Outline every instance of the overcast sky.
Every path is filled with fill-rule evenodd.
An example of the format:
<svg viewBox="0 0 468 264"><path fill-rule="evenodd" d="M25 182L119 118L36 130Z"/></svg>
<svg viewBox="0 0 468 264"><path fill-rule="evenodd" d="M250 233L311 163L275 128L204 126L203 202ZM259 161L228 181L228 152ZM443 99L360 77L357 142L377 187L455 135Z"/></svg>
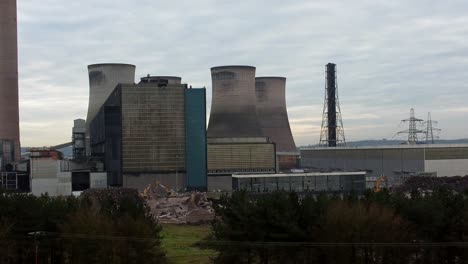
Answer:
<svg viewBox="0 0 468 264"><path fill-rule="evenodd" d="M468 1L445 1L390 0L316 1L253 0L237 1L194 0L186 1L129 0L18 0L20 100L22 146L48 146L70 141L73 119L86 117L88 101L88 86L87 65L101 62L128 63L137 65L137 78L147 74L181 76L185 82L195 87L207 87L207 114L211 105L211 86L210 67L234 64L257 66L257 76L268 75L287 77L287 102L290 122L297 145L316 144L319 138L324 95L324 65L330 61L337 64L340 101L347 141L392 138L401 120L409 116L409 109L413 107L418 117L425 119L429 110L442 129L441 139L468 138Z"/></svg>

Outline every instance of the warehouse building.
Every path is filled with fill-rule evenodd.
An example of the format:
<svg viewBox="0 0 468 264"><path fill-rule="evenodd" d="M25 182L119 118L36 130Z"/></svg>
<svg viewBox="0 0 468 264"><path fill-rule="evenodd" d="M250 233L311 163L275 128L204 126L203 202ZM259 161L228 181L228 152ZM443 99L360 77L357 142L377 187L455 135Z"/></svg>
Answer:
<svg viewBox="0 0 468 264"><path fill-rule="evenodd" d="M304 192L311 193L317 192L340 193L363 193L366 189L366 171L361 172L340 172L318 173L307 173L261 174L250 174L252 175L237 174L232 176L233 180L233 190L245 190L254 193L266 193L279 190L292 191L300 193Z"/></svg>
<svg viewBox="0 0 468 264"><path fill-rule="evenodd" d="M92 188L107 188L107 179L106 175L102 170L102 165L94 162L80 163L62 159L62 153L53 149L47 148L36 148L30 150L29 159L29 166L31 186L31 191L33 195L39 196L46 193L51 196L69 196L75 191L83 191Z"/></svg>
<svg viewBox="0 0 468 264"><path fill-rule="evenodd" d="M405 178L418 175L431 176L463 176L468 175L468 144L446 145L408 145L365 147L347 147L325 148L305 148L301 150L301 159L302 167L311 171L321 172L340 171L367 171L367 176L376 179L385 176L389 185L393 185L401 183Z"/></svg>
<svg viewBox="0 0 468 264"><path fill-rule="evenodd" d="M176 190L191 189L206 189L206 138L205 89L192 89L180 83L180 77L160 76L149 76L141 79L140 84L119 84L110 95L91 122L90 130L92 155L103 159L108 176L108 182L110 186L120 186L142 190L149 185L158 182Z"/></svg>

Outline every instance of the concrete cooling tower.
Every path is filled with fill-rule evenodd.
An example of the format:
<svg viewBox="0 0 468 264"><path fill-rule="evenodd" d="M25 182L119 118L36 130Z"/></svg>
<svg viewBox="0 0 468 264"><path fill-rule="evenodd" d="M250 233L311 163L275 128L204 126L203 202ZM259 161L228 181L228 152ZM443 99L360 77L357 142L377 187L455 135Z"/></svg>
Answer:
<svg viewBox="0 0 468 264"><path fill-rule="evenodd" d="M118 64L109 63L105 64L94 64L88 66L89 78L89 99L88 112L86 122L87 128L103 104L111 93L119 83L126 84L134 84L135 78L135 65L125 64Z"/></svg>
<svg viewBox="0 0 468 264"><path fill-rule="evenodd" d="M255 94L255 72L256 68L251 66L220 66L211 68L212 80L212 105L207 133L207 137L212 138L230 138L253 137L262 137L262 133L257 116Z"/></svg>
<svg viewBox="0 0 468 264"><path fill-rule="evenodd" d="M19 111L18 100L18 63L17 40L17 17L16 0L1 0L0 3L0 164L0 172L6 164L20 159Z"/></svg>
<svg viewBox="0 0 468 264"><path fill-rule="evenodd" d="M280 77L259 77L255 79L255 88L257 104L257 113L262 131L263 135L270 138L276 145L276 152L298 153L296 147L291 131L286 106L285 92L286 78Z"/></svg>

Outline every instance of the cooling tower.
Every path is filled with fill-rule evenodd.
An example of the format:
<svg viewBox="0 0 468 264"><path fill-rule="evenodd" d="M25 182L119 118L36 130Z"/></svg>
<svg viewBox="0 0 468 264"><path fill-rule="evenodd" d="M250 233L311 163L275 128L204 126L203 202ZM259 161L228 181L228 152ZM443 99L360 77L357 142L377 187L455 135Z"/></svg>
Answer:
<svg viewBox="0 0 468 264"><path fill-rule="evenodd" d="M296 146L291 131L289 123L286 105L285 92L286 78L280 77L259 77L255 79L255 88L257 104L257 113L262 131L263 135L270 138L276 145L276 152L282 152L297 153Z"/></svg>
<svg viewBox="0 0 468 264"><path fill-rule="evenodd" d="M17 35L17 19L16 0L1 0L0 3L0 161L7 163L20 159L19 124L18 89L18 68Z"/></svg>
<svg viewBox="0 0 468 264"><path fill-rule="evenodd" d="M126 84L134 84L135 76L135 66L128 64L118 64L109 63L105 64L94 64L88 66L89 78L89 99L88 112L86 122L88 128L90 123L113 90L114 90L119 83Z"/></svg>
<svg viewBox="0 0 468 264"><path fill-rule="evenodd" d="M207 137L212 138L228 138L251 137L262 137L262 132L257 118L255 92L255 72L256 68L251 66L220 66L211 68L212 80L212 105L207 133Z"/></svg>

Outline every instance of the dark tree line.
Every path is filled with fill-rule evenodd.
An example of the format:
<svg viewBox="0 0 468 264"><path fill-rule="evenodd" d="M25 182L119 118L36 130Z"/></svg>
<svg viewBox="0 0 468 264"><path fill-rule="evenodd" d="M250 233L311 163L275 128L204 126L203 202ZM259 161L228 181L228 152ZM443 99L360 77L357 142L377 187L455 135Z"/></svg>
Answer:
<svg viewBox="0 0 468 264"><path fill-rule="evenodd" d="M122 189L112 189L110 190L90 190L83 193L80 198L64 197L53 198L46 196L36 197L24 194L12 194L4 193L0 194L0 263L35 263L37 257L38 263L165 263L166 259L160 247L160 235L161 227L151 215L148 207L136 190Z"/></svg>
<svg viewBox="0 0 468 264"><path fill-rule="evenodd" d="M223 196L215 207L217 217L213 223L213 238L205 244L220 251L217 261L221 263L409 263L468 263L468 247L464 244L468 239L468 193L458 193L446 188L423 194L416 191L409 193L391 193L386 190L378 193L370 192L363 196L349 195L344 196L312 195L301 197L294 193L278 192L254 197L245 192L237 192L229 196Z"/></svg>

